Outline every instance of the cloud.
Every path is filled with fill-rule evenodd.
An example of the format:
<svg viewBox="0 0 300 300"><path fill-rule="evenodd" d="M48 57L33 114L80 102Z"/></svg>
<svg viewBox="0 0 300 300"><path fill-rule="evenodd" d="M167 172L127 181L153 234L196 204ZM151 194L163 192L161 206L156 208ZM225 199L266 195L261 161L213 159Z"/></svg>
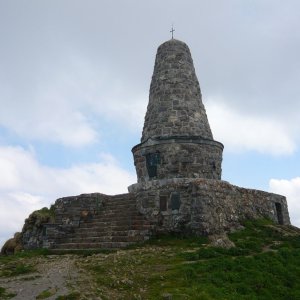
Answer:
<svg viewBox="0 0 300 300"><path fill-rule="evenodd" d="M287 197L288 205L291 221L292 224L298 227L300 227L300 177L297 177L289 180L283 179L271 179L269 182L269 190L274 193L277 193L283 195Z"/></svg>
<svg viewBox="0 0 300 300"><path fill-rule="evenodd" d="M24 139L32 141L44 141L74 147L86 146L95 143L99 140L107 122L113 122L113 125L136 131L141 131L144 113L146 109L147 99L147 93L135 92L123 81L114 74L104 62L93 63L84 56L77 54L73 50L73 55L62 53L60 59L44 62L35 66L35 75L29 76L17 73L13 81L3 80L0 84L0 105L6 109L0 111L0 125L13 132Z"/></svg>
<svg viewBox="0 0 300 300"><path fill-rule="evenodd" d="M0 111L0 125L26 139L48 141L58 143L69 146L83 146L93 143L98 140L98 135L88 118L80 109L81 107L78 103L78 93L74 86L79 86L78 82L81 78L76 78L76 74L73 69L75 67L72 61L66 61L65 66L61 67L58 62L49 61L48 63L53 66L36 66L35 74L31 76L26 74L16 74L14 81L8 81L4 79L0 88L0 105L6 109ZM81 70L78 66L77 73Z"/></svg>
<svg viewBox="0 0 300 300"><path fill-rule="evenodd" d="M98 162L87 164L78 164L66 169L58 168L51 168L40 164L37 160L32 150L27 150L20 147L0 147L0 167L1 171L0 178L0 244L10 237L16 231L20 231L26 217L33 211L49 205L60 197L84 193L99 192L109 194L117 194L127 192L127 186L136 182L136 176L121 168L115 158L108 154L100 154Z"/></svg>
<svg viewBox="0 0 300 300"><path fill-rule="evenodd" d="M207 106L206 104L209 119L215 139L225 144L227 150L231 152L254 151L274 155L291 155L296 149L296 142L292 135L292 130L286 126L286 124L266 116L254 115L247 115L233 109L229 109L223 102L217 99L209 99Z"/></svg>

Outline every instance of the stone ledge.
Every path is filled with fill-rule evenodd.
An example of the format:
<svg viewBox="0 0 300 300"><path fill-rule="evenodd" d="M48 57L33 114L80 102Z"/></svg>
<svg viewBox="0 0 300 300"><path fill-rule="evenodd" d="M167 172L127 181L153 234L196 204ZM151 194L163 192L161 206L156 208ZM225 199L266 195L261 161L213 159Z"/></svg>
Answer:
<svg viewBox="0 0 300 300"><path fill-rule="evenodd" d="M204 138L200 136L171 136L165 137L161 136L161 137L152 138L148 138L148 139L136 145L132 148L132 151L139 147L146 147L155 145L160 144L181 143L201 144L210 145L216 146L222 150L224 149L224 145L221 143L217 141L210 139Z"/></svg>

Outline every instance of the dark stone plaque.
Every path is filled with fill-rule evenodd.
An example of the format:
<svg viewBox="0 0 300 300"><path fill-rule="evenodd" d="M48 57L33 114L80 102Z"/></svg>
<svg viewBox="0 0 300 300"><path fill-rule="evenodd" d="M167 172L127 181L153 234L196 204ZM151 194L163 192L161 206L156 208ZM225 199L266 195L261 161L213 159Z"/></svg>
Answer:
<svg viewBox="0 0 300 300"><path fill-rule="evenodd" d="M160 211L166 211L167 209L167 196L160 196Z"/></svg>
<svg viewBox="0 0 300 300"><path fill-rule="evenodd" d="M157 175L157 166L160 162L160 153L158 152L154 153L148 153L146 156L146 164L149 177L150 178L156 177Z"/></svg>
<svg viewBox="0 0 300 300"><path fill-rule="evenodd" d="M171 206L172 210L179 210L180 206L180 194L176 192L174 193L172 193L171 196Z"/></svg>

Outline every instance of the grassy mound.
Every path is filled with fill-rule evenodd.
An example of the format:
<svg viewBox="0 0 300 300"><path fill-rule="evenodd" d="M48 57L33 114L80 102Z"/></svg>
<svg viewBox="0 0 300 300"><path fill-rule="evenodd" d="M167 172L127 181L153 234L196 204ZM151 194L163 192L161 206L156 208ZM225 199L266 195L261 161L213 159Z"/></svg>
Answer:
<svg viewBox="0 0 300 300"><path fill-rule="evenodd" d="M300 231L291 227L276 226L264 219L252 222L245 222L245 229L232 234L229 237L237 246L229 249L210 247L205 238L197 239L180 239L172 237L165 237L154 240L142 247L101 256L93 256L80 265L93 274L101 296L105 299L244 299L300 299Z"/></svg>
<svg viewBox="0 0 300 300"><path fill-rule="evenodd" d="M86 281L78 283L82 278L73 283L74 287L68 295L62 296L55 299L92 299L96 297L103 299L228 299L287 299L300 299L300 229L290 226L283 226L275 225L266 220L244 222L244 229L229 235L230 240L234 242L236 247L225 249L210 246L207 238L182 238L167 236L154 239L145 244L117 251L99 253L93 252L83 252L79 255L68 255L75 259L75 263ZM27 251L16 255L8 257L0 257L0 276L10 277L15 275L33 271L37 266L33 263L33 259L50 259L49 252L45 251ZM7 295L7 291L2 288L0 295ZM51 260L62 256L56 255Z"/></svg>

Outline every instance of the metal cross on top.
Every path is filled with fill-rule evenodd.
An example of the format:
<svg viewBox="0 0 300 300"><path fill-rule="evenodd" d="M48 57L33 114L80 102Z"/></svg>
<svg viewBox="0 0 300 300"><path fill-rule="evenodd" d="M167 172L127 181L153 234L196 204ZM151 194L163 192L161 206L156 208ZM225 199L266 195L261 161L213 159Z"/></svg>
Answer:
<svg viewBox="0 0 300 300"><path fill-rule="evenodd" d="M175 30L173 27L173 24L172 27L171 31L170 31L172 35L172 40L173 38L173 34Z"/></svg>

